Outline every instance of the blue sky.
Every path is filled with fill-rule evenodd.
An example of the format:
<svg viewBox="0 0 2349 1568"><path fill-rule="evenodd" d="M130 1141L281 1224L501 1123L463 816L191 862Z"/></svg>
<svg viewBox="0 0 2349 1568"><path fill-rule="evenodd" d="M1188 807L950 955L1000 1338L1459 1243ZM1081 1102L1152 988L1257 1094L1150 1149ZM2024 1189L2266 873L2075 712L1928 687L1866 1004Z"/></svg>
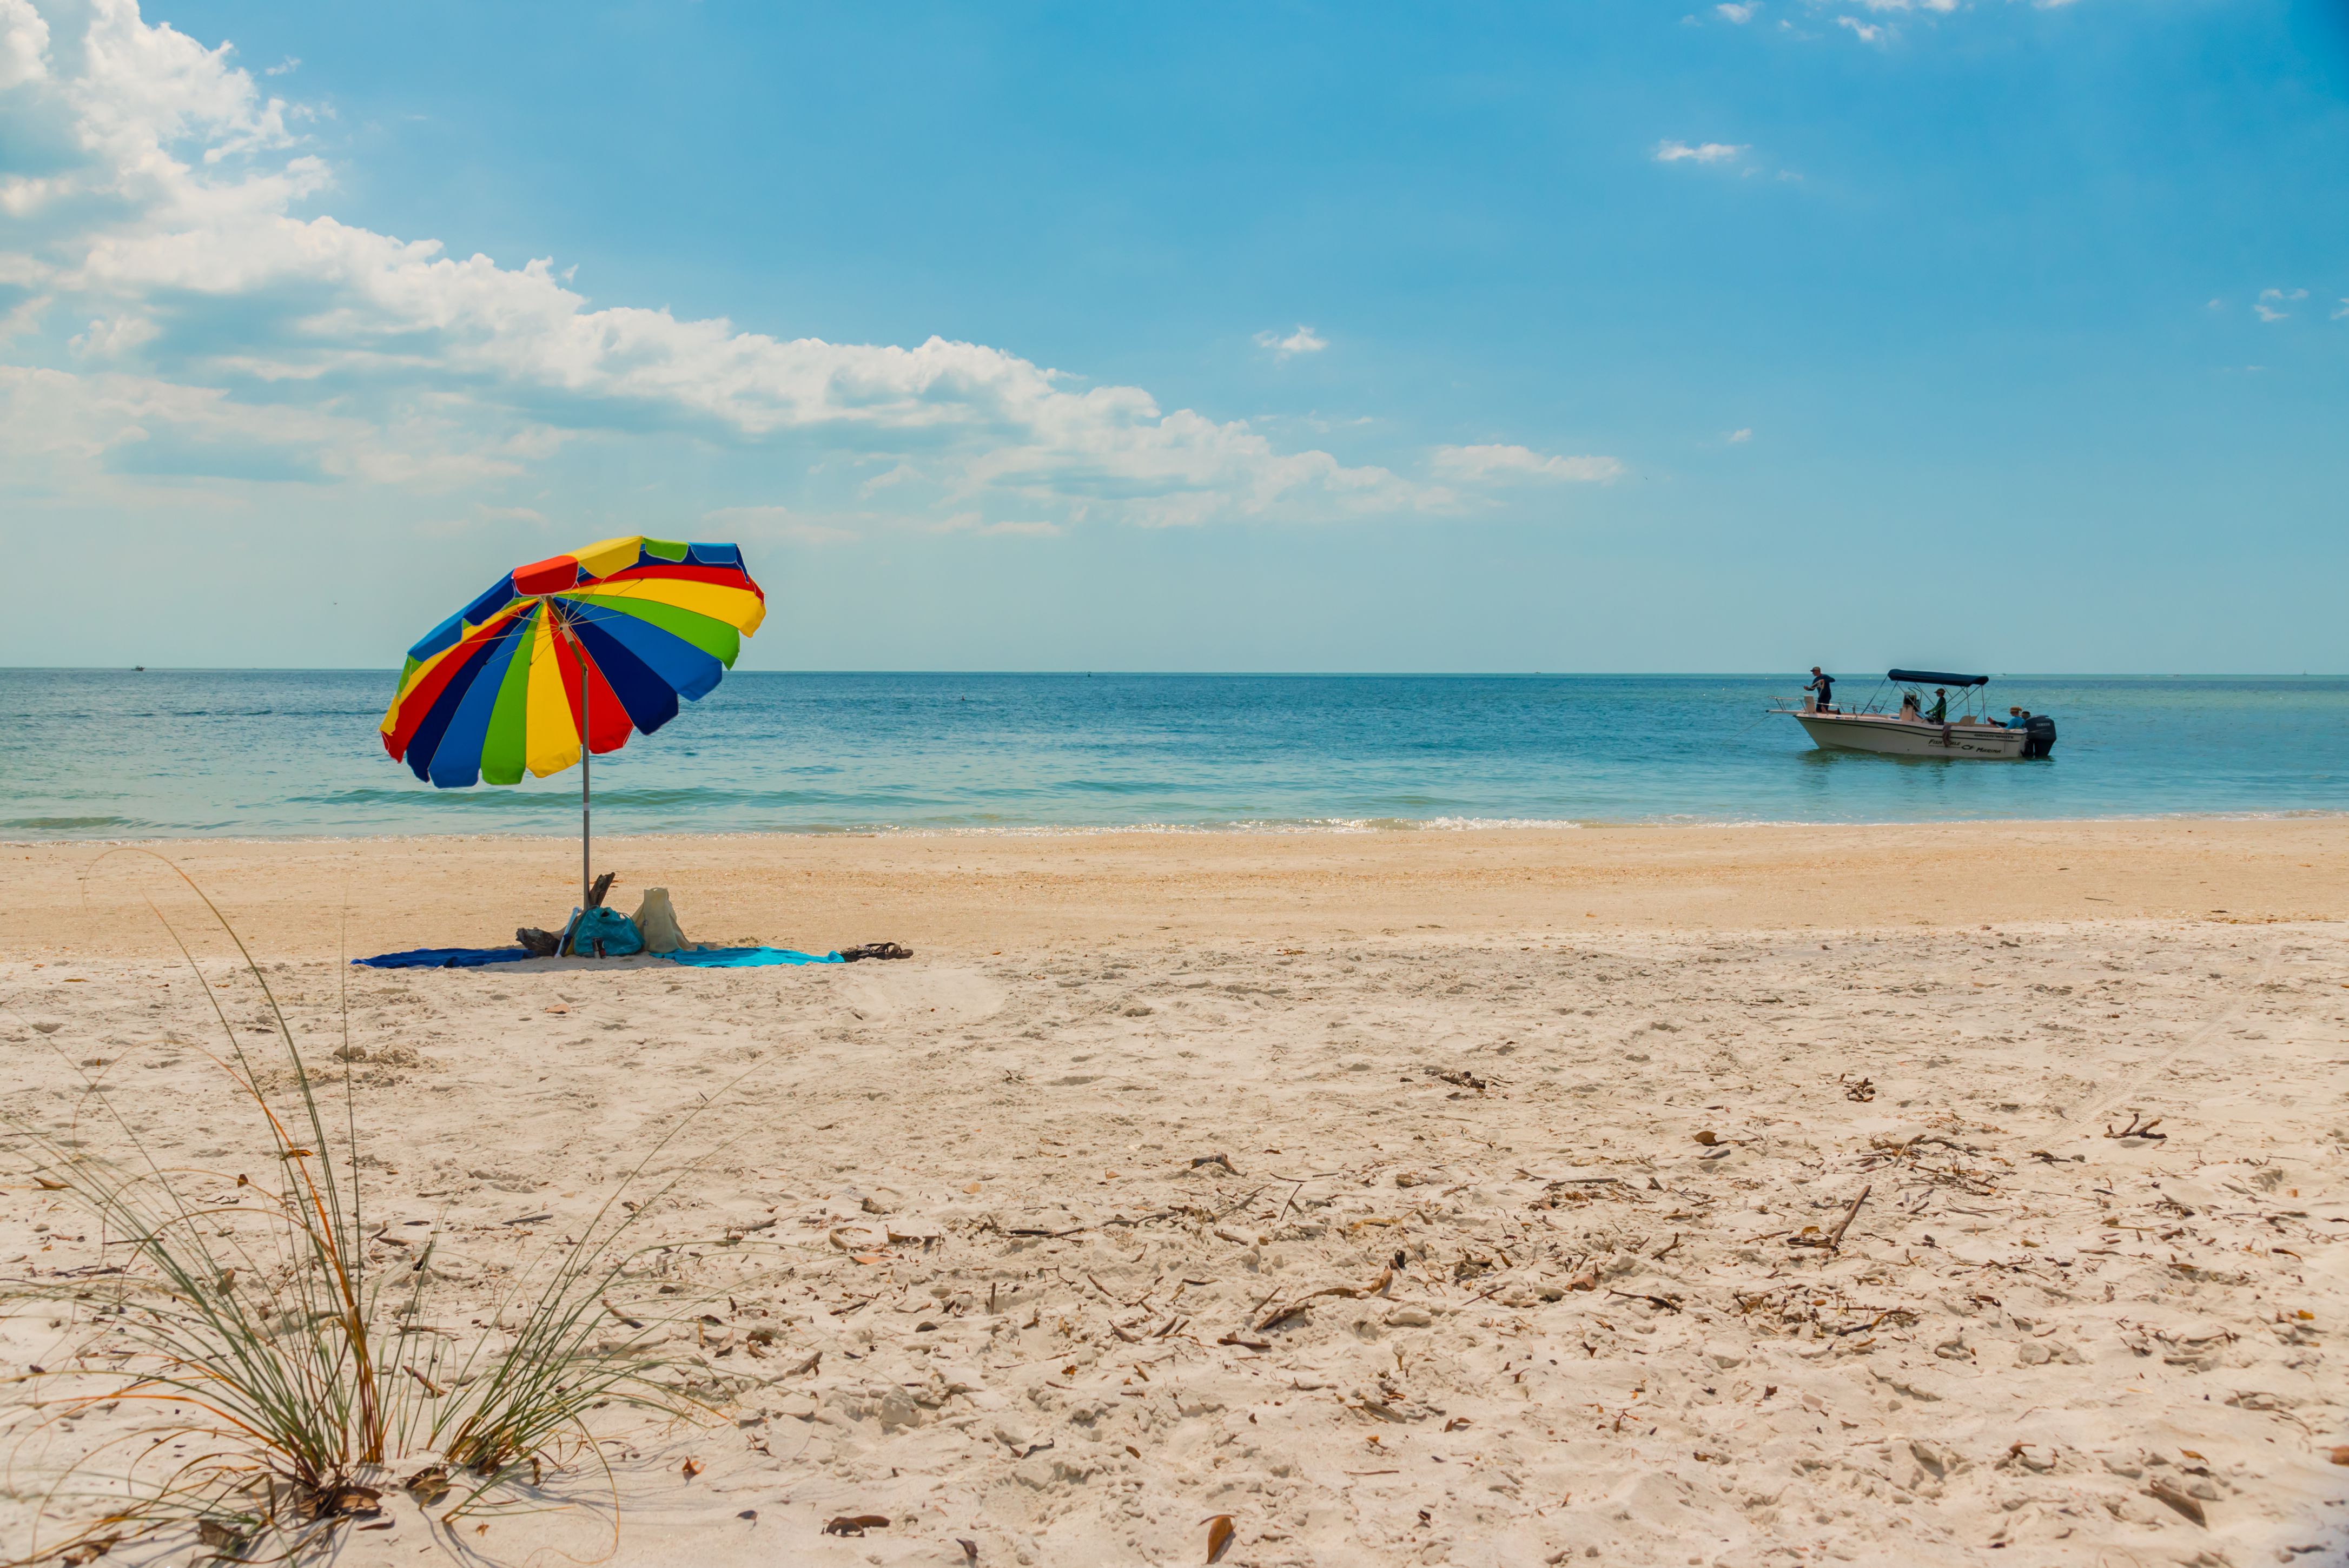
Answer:
<svg viewBox="0 0 2349 1568"><path fill-rule="evenodd" d="M740 540L775 611L744 658L753 667L1714 670L1922 664L2018 670L2342 671L2349 547L2349 6L2212 0L1765 0L1754 5L896 7L0 3L0 536L18 567L0 664L381 665L505 567L616 532Z"/></svg>

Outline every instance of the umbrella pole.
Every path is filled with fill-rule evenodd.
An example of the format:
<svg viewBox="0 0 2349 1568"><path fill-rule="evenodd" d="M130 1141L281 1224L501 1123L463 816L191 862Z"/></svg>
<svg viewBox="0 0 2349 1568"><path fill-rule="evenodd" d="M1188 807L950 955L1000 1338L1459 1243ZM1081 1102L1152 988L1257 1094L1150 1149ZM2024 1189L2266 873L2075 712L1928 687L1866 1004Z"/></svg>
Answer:
<svg viewBox="0 0 2349 1568"><path fill-rule="evenodd" d="M590 821L590 768L592 753L592 728L591 717L592 687L583 658L582 677L582 708L583 727L581 764L582 771L582 896L581 908L583 912L588 907L592 876Z"/></svg>

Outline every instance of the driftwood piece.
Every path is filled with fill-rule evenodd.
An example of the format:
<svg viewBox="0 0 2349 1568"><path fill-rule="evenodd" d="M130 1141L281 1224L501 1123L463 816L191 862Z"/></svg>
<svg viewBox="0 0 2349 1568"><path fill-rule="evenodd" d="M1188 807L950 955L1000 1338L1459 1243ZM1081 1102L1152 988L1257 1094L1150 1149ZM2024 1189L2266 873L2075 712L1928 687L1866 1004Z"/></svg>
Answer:
<svg viewBox="0 0 2349 1568"><path fill-rule="evenodd" d="M607 872L597 877L590 886L586 893L587 907L594 908L602 907L610 889L616 879L616 873Z"/></svg>
<svg viewBox="0 0 2349 1568"><path fill-rule="evenodd" d="M2200 1501L2193 1497L2176 1483L2165 1478L2155 1478L2145 1489L2146 1494L2162 1501L2181 1515L2200 1526L2208 1527L2207 1513Z"/></svg>

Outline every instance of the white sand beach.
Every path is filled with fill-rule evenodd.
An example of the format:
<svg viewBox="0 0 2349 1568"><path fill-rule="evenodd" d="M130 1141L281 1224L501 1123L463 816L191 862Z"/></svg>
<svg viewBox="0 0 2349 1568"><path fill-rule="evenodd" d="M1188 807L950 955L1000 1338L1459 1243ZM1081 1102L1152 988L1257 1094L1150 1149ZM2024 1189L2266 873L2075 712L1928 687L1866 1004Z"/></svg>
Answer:
<svg viewBox="0 0 2349 1568"><path fill-rule="evenodd" d="M580 1225L659 1136L699 1112L657 1168L686 1180L647 1225L709 1315L674 1327L676 1351L724 1392L712 1420L669 1428L610 1412L616 1531L593 1464L557 1482L578 1504L498 1514L448 1538L396 1491L387 1530L347 1536L341 1562L417 1563L434 1549L520 1562L543 1547L625 1563L959 1563L1033 1564L1205 1562L1212 1516L1232 1520L1226 1563L2230 1563L2339 1560L2349 1545L2340 1335L2349 1316L2349 823L2299 821L1326 835L616 841L620 891L666 884L693 936L815 946L904 940L913 961L731 972L556 960L462 972L346 970L338 953L477 941L559 917L576 861L543 841L167 846L222 902L338 1104L347 1068L382 1266L435 1235L448 1332L465 1333L512 1265ZM264 997L218 937L193 933L199 986L140 897L169 886L142 857L16 846L0 1023L9 1113L98 1138L94 1084L166 1160L239 1174L268 1146L220 1068L211 1002L265 1049ZM58 1195L14 1180L0 1221L0 1267L42 1278L101 1259ZM0 1321L0 1365L12 1374L71 1355L91 1324L46 1308ZM0 1533L29 1543L36 1506L20 1455ZM863 1514L888 1522L843 1537L823 1525Z"/></svg>

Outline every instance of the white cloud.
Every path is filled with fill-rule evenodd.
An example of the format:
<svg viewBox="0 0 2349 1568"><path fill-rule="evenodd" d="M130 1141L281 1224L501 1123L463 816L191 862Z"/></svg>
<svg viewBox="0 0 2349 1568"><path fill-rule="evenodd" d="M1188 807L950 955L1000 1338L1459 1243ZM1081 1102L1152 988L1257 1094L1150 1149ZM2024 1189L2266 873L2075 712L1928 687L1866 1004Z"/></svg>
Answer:
<svg viewBox="0 0 2349 1568"><path fill-rule="evenodd" d="M87 358L114 358L125 354L155 338L160 331L150 318L134 313L90 321L86 331L71 339L69 346L76 355Z"/></svg>
<svg viewBox="0 0 2349 1568"><path fill-rule="evenodd" d="M1751 441L1754 433L1751 428L1742 428L1728 434L1725 439L1729 444L1744 444Z"/></svg>
<svg viewBox="0 0 2349 1568"><path fill-rule="evenodd" d="M2332 314L2331 319L2339 320L2349 318L2349 297L2344 297L2341 302L2342 308Z"/></svg>
<svg viewBox="0 0 2349 1568"><path fill-rule="evenodd" d="M1771 171L1748 157L1752 145L1709 142L1692 144L1668 139L1659 141L1651 152L1652 160L1663 164L1692 163L1707 166L1735 166L1735 172L1744 179L1758 178ZM1790 170L1780 170L1775 174L1780 181L1800 181L1802 176Z"/></svg>
<svg viewBox="0 0 2349 1568"><path fill-rule="evenodd" d="M1891 24L1894 17L1937 23L1970 10L1985 13L1990 7L1966 5L1966 0L1806 0L1807 15L1782 15L1776 22L1777 30L1807 42L1835 36L1814 28L1810 24L1827 19L1865 43L1888 48L1904 36L1903 31ZM2029 0L2033 9L2061 9L2075 0ZM1851 15L1829 15L1837 10L1855 13Z"/></svg>
<svg viewBox="0 0 2349 1568"><path fill-rule="evenodd" d="M298 57L288 56L278 64L265 68L264 75L273 77L290 74L299 68L302 62Z"/></svg>
<svg viewBox="0 0 2349 1568"><path fill-rule="evenodd" d="M1745 3L1726 3L1717 5L1714 8L1717 14L1733 24L1741 26L1749 22L1761 7L1760 0L1745 0Z"/></svg>
<svg viewBox="0 0 2349 1568"><path fill-rule="evenodd" d="M1438 472L1469 484L1537 480L1611 483L1626 470L1613 457L1544 455L1520 445L1441 446L1433 455L1433 465Z"/></svg>
<svg viewBox="0 0 2349 1568"><path fill-rule="evenodd" d="M222 390L114 372L75 374L56 369L0 364L0 450L12 480L49 489L145 488L219 480L319 483L345 480L440 491L522 473L527 462L547 455L552 432L527 431L486 439L470 420L451 418L449 410L419 410L390 420L367 420L330 410L241 404Z"/></svg>
<svg viewBox="0 0 2349 1568"><path fill-rule="evenodd" d="M1338 429L1367 427L1378 423L1377 419L1368 415L1342 418L1322 415L1316 411L1301 416L1264 415L1268 421L1293 418L1316 434L1326 434Z"/></svg>
<svg viewBox="0 0 2349 1568"><path fill-rule="evenodd" d="M1749 150L1748 145L1709 142L1694 145L1666 139L1659 142L1652 154L1654 161L1667 163L1688 161L1709 164L1735 159Z"/></svg>
<svg viewBox="0 0 2349 1568"><path fill-rule="evenodd" d="M2269 288L2261 291L2253 308L2261 322L2272 323L2289 319L2292 312L2283 307L2304 300L2309 296L2306 288L2287 289Z"/></svg>
<svg viewBox="0 0 2349 1568"><path fill-rule="evenodd" d="M46 77L49 34L46 22L32 7L29 0L0 0L0 92Z"/></svg>
<svg viewBox="0 0 2349 1568"><path fill-rule="evenodd" d="M1258 332L1254 340L1261 346L1273 351L1278 358L1286 358L1295 355L1317 353L1328 348L1328 341L1319 335L1309 325L1299 325L1293 333L1284 337L1271 331Z"/></svg>
<svg viewBox="0 0 2349 1568"><path fill-rule="evenodd" d="M333 170L299 146L300 109L260 92L252 75L167 26L144 22L133 0L0 2L0 113L79 155L58 167L14 171L0 147L0 210L15 222L0 242L0 277L34 292L9 317L32 321L52 301L95 325L78 344L152 376L55 382L61 407L89 411L94 423L67 447L87 455L118 451L103 414L137 385L193 449L205 430L229 430L280 449L308 429L325 445L307 465L321 477L391 473L403 441L419 482L465 465L507 472L580 432L675 431L741 447L785 441L877 460L915 460L935 493L907 503L1168 523L1240 516L1335 517L1444 507L1451 498L1377 467L1348 466L1323 451L1282 451L1246 423L1162 407L1139 387L1091 387L1000 348L935 336L913 346L839 344L747 331L724 319L678 319L666 310L593 304L544 258L516 268L302 211L333 189ZM1304 327L1268 345L1281 356L1321 350L1327 342Z"/></svg>

